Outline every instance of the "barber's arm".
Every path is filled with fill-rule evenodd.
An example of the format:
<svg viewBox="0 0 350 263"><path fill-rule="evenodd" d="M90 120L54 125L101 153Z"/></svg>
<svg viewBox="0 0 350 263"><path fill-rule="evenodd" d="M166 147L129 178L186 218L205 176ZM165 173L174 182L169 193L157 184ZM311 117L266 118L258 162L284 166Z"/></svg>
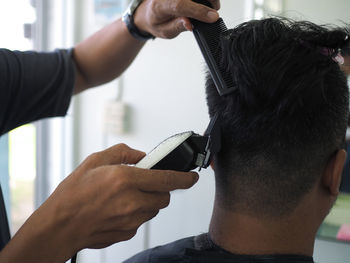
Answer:
<svg viewBox="0 0 350 263"><path fill-rule="evenodd" d="M170 198L170 191L177 189L188 189L197 182L199 176L195 173L184 173L172 171L143 170L124 164L134 164L143 157L144 153L131 149L124 145L119 145L95 154L88 158L68 177L63 181L49 198L39 209L34 212L9 243L0 253L0 262L12 263L17 262L35 263L48 262L65 262L78 251L84 248L102 248L123 240L127 240L134 236L139 226L154 217L158 211L168 205ZM132 36L123 22L118 20L76 46L74 50L74 58L77 68L77 73L74 92L77 93L86 89L109 81L117 77L128 67L144 44ZM136 11L134 18L136 26L144 33L149 33L157 37L173 38L182 31L191 29L191 25L187 16L207 22L214 22L219 17L214 15L208 15L211 9L194 3L190 0L144 0ZM219 0L211 0L217 9Z"/></svg>
<svg viewBox="0 0 350 263"><path fill-rule="evenodd" d="M76 94L88 88L102 84L112 80L117 77L129 66L145 43L133 37L123 21L120 19L107 26L76 46L74 50L74 58L77 68L77 74L74 92ZM220 17L215 10L188 0L144 0L135 11L134 18L134 23L140 32L151 34L155 37L166 38L173 38L182 32L193 28L188 18L194 18L206 22L214 22ZM209 0L215 9L219 9L220 0Z"/></svg>
<svg viewBox="0 0 350 263"><path fill-rule="evenodd" d="M106 150L92 155L85 160L74 172L61 183L45 203L32 215L0 254L0 262L53 263L65 262L77 252L84 248L102 248L133 237L140 225L157 215L159 209L166 207L170 200L170 191L177 189L188 189L198 181L198 175L194 173L186 173L171 171L144 170L122 164L132 164L138 162L145 154L132 149L125 145L117 145Z"/></svg>

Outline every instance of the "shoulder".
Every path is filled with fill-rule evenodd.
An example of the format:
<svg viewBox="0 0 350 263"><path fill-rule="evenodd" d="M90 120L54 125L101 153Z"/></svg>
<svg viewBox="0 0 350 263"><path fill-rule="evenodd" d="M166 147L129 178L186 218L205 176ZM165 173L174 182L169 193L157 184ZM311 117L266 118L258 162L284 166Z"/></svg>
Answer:
<svg viewBox="0 0 350 263"><path fill-rule="evenodd" d="M190 237L181 239L171 243L161 246L156 247L142 252L123 262L126 263L165 263L163 262L171 263L175 263L184 262L184 256L186 248L194 248L194 237Z"/></svg>

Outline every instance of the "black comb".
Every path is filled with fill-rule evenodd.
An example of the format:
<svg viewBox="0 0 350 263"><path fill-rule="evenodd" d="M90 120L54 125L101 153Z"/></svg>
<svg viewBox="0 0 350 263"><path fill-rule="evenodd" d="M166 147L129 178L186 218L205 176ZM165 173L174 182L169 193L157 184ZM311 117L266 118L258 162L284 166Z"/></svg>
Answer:
<svg viewBox="0 0 350 263"><path fill-rule="evenodd" d="M226 95L236 90L236 86L232 77L230 73L223 67L222 62L223 60L222 55L222 49L220 43L220 35L228 30L222 18L219 18L218 22L212 23L205 23L194 19L190 19L193 25L193 32L199 46L206 62L208 66L210 73L215 84L218 92L220 96ZM205 5L209 7L212 7L211 3L205 0L192 0L194 2Z"/></svg>

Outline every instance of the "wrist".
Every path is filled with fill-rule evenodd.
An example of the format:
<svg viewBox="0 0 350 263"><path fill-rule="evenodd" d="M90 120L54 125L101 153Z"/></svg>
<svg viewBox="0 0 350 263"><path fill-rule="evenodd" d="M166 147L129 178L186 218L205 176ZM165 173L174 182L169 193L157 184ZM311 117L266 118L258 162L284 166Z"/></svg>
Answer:
<svg viewBox="0 0 350 263"><path fill-rule="evenodd" d="M151 34L143 27L146 23L142 21L141 16L139 10L140 5L142 4L142 0L133 0L128 8L124 13L122 19L128 29L129 33L135 38L141 41L146 41L150 39L154 39L155 37ZM135 14L138 13L139 15Z"/></svg>
<svg viewBox="0 0 350 263"><path fill-rule="evenodd" d="M81 237L81 233L79 233L81 230L81 221L76 220L76 212L72 206L66 204L70 201L66 197L62 195L60 185L56 190L43 205L39 209L43 208L44 213L41 211L42 214L50 216L46 219L47 223L41 231L52 243L52 247L56 247L57 257L66 261L79 251L84 248L83 242L84 238ZM57 244L61 244L58 248Z"/></svg>
<svg viewBox="0 0 350 263"><path fill-rule="evenodd" d="M63 228L61 223L57 220L55 211L47 207L45 203L35 212L31 216L19 230L6 247L1 251L0 260L2 262L16 262L39 263L49 262L56 263L66 262L74 253L70 240L67 236L67 231Z"/></svg>
<svg viewBox="0 0 350 263"><path fill-rule="evenodd" d="M69 219L59 205L55 206L49 198L31 217L28 221L29 227L34 227L33 240L37 241L39 246L41 246L41 250L47 250L43 254L54 259L55 260L51 262L64 262L70 258L78 249L75 243L73 234L74 230L71 229Z"/></svg>
<svg viewBox="0 0 350 263"><path fill-rule="evenodd" d="M151 35L151 34L148 30L146 21L143 19L145 18L142 14L142 6L140 5L135 11L133 15L134 23L137 29L143 34L147 35Z"/></svg>

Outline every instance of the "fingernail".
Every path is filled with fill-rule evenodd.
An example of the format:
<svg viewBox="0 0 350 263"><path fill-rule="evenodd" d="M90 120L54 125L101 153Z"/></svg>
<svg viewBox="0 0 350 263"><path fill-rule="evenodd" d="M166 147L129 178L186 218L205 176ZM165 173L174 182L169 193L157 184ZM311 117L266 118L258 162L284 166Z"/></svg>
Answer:
<svg viewBox="0 0 350 263"><path fill-rule="evenodd" d="M215 19L215 21L219 18L219 14L217 12L213 11L209 11L207 14L208 18L209 18L214 21Z"/></svg>
<svg viewBox="0 0 350 263"><path fill-rule="evenodd" d="M188 28L186 26L186 22L184 21L182 21L182 25L184 29L184 30L188 30Z"/></svg>
<svg viewBox="0 0 350 263"><path fill-rule="evenodd" d="M194 184L196 184L198 182L199 178L199 177L198 173L194 173Z"/></svg>
<svg viewBox="0 0 350 263"><path fill-rule="evenodd" d="M183 27L184 27L186 31L192 31L193 30L192 25L191 23L187 23L186 21L182 21L183 25Z"/></svg>

